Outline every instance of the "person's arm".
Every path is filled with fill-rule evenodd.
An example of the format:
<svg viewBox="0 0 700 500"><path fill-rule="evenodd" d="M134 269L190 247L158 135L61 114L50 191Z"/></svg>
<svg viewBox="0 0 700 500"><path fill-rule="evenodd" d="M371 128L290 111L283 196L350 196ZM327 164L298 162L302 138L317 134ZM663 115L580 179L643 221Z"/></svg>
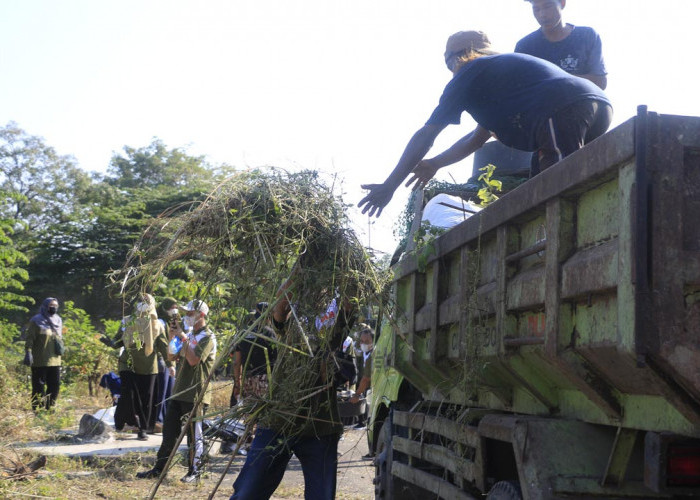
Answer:
<svg viewBox="0 0 700 500"><path fill-rule="evenodd" d="M371 383L371 377L363 376L358 384L357 389L354 395L348 400L352 403L357 403L364 392L370 387Z"/></svg>
<svg viewBox="0 0 700 500"><path fill-rule="evenodd" d="M173 366L173 360L169 357L168 342L166 336L165 329L159 321L160 327L155 340L155 347L156 351L160 354L164 361L166 366L170 370Z"/></svg>
<svg viewBox="0 0 700 500"><path fill-rule="evenodd" d="M362 214L369 212L369 216L380 216L384 207L389 203L395 191L427 153L433 145L435 139L445 127L445 125L424 125L412 136L395 168L382 184L365 184L360 187L371 191L358 203L358 207L363 207Z"/></svg>
<svg viewBox="0 0 700 500"><path fill-rule="evenodd" d="M179 333L181 339L183 340L183 344L179 355L184 357L190 366L195 366L200 362L201 358L195 353L195 349L189 344L187 336L182 332Z"/></svg>
<svg viewBox="0 0 700 500"><path fill-rule="evenodd" d="M282 325L286 322L291 311L291 307L290 303L291 295L290 289L293 284L293 280L296 273L299 268L297 262L289 278L281 285L276 294L279 299L277 301L274 305L272 311L272 319L276 326Z"/></svg>
<svg viewBox="0 0 700 500"><path fill-rule="evenodd" d="M33 357L32 350L35 338L38 332L38 326L34 322L30 322L26 330L25 349L25 356L23 360L23 365L32 367L33 363Z"/></svg>
<svg viewBox="0 0 700 500"><path fill-rule="evenodd" d="M607 86L607 73L604 60L602 46L602 42L600 36L594 32L594 39L591 46L592 47L588 55L588 63L586 68L589 72L577 76L579 76L593 82L599 87L604 90Z"/></svg>
<svg viewBox="0 0 700 500"><path fill-rule="evenodd" d="M419 162L412 172L412 177L407 181L406 185L408 186L415 182L414 189L423 188L439 169L457 162L467 157L483 146L484 143L491 137L491 133L487 130L479 125L474 130L456 142L449 148L435 157Z"/></svg>
<svg viewBox="0 0 700 500"><path fill-rule="evenodd" d="M583 74L579 75L575 75L588 80L592 82L602 89L604 90L607 86L607 79L606 75L588 74Z"/></svg>

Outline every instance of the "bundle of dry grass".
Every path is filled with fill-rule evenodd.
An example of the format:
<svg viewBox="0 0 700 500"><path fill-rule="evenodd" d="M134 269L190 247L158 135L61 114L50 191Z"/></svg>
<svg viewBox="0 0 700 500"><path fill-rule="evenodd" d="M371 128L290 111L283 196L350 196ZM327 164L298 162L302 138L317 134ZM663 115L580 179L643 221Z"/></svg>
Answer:
<svg viewBox="0 0 700 500"><path fill-rule="evenodd" d="M279 362L267 367L273 380L269 394L247 399L246 404L230 410L227 418L241 418L245 413L248 423L257 418L273 416L298 426L298 419L313 414L311 406L317 394L329 390L333 371L331 329L316 329L314 323L317 316L324 313L333 299L352 304L355 312L370 302L384 287L385 278L377 273L367 252L350 228L345 205L334 192L334 187L323 182L317 172L309 171L294 173L272 168L238 173L221 184L204 201L189 212L173 217L166 214L149 228L131 254L122 275L122 289L125 294L154 290L163 275L184 262L197 269L196 278L200 299L208 300L207 292L225 284L231 292L230 306L266 301L273 305L280 299L277 288L291 276L293 284L288 291L293 310L287 335L275 339ZM225 356L246 334L262 331L258 328L268 320L271 308L253 325L239 325L224 345L219 344L219 357ZM218 311L212 310L209 315L215 317Z"/></svg>
<svg viewBox="0 0 700 500"><path fill-rule="evenodd" d="M161 277L180 261L195 262L202 299L215 284L226 283L235 286L235 295L239 298L262 300L273 298L277 287L289 274L294 264L301 268L298 278L307 295L297 298L296 305L302 314L325 310L328 294L334 290L361 303L379 288L379 282L365 250L349 228L346 207L330 186L326 185L315 171L292 172L271 168L266 170L252 170L238 173L221 184L201 204L190 211L173 218L166 215L152 224L132 252L124 269L122 290L126 293L153 290Z"/></svg>

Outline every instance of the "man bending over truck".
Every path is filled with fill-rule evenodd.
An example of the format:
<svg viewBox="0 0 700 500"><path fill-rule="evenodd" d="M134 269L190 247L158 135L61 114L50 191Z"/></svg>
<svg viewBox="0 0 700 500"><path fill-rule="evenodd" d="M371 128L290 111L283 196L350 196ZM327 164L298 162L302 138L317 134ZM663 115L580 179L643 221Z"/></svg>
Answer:
<svg viewBox="0 0 700 500"><path fill-rule="evenodd" d="M415 184L414 188L422 188L441 168L464 159L478 149L493 135L507 146L527 151L537 151L540 171L547 168L605 132L611 123L612 108L606 94L590 81L570 75L550 62L525 54L499 54L493 50L486 34L479 31L462 31L449 37L445 54L446 65L453 73L453 78L445 88L438 104L426 124L413 135L394 170L382 184L366 184L361 187L370 191L358 204L366 214L379 216L401 183L412 173L405 186ZM468 111L477 123L477 127L442 153L430 159L424 159L437 136L450 124L459 124L462 111Z"/></svg>

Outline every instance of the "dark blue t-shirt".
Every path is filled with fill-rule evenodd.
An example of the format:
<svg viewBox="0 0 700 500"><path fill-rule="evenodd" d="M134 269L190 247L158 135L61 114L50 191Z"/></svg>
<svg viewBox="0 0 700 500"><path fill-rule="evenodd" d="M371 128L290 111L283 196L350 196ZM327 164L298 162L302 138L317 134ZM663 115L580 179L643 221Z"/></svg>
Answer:
<svg viewBox="0 0 700 500"><path fill-rule="evenodd" d="M462 111L468 111L478 124L495 134L502 143L510 147L527 151L537 150L536 133L539 127L556 112L576 102L589 99L611 104L604 92L592 82L569 74L547 61L524 54L502 54L481 57L466 64L445 87L439 103L426 124L440 125L459 124Z"/></svg>
<svg viewBox="0 0 700 500"><path fill-rule="evenodd" d="M586 74L603 75L607 74L602 53L602 44L599 35L590 27L573 26L573 30L564 40L553 42L546 39L541 30L537 30L520 40L516 45L515 52L529 54L549 61L571 74L578 75Z"/></svg>

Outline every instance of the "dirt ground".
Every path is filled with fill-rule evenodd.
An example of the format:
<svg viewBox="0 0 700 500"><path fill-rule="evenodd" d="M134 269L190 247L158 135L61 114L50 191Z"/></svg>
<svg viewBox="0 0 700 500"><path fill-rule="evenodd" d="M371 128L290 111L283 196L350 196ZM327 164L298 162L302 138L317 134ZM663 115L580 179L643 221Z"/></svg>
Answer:
<svg viewBox="0 0 700 500"><path fill-rule="evenodd" d="M114 440L103 444L69 445L38 443L28 448L34 454L45 454L49 457L45 468L33 479L17 484L10 488L0 488L0 495L4 498L25 498L29 497L78 499L89 498L139 499L148 498L155 480L135 480L135 472L151 467L155 458L155 451L160 443L160 435L150 435L148 442L138 441L134 434L117 433ZM372 481L374 473L373 461L362 458L367 452L367 432L347 428L339 444L339 456L337 498L343 500L366 500L374 497L374 487ZM178 481L186 472L186 468L180 464L173 466L154 498L175 498L204 499L208 498L226 469L230 456L218 454L218 443L215 443L210 453L211 457L207 473L199 484L187 485ZM304 478L298 460L293 456L282 481L272 499L303 499ZM231 495L233 482L246 458L238 454L234 459L213 499L226 499ZM80 463L78 468L65 462Z"/></svg>

